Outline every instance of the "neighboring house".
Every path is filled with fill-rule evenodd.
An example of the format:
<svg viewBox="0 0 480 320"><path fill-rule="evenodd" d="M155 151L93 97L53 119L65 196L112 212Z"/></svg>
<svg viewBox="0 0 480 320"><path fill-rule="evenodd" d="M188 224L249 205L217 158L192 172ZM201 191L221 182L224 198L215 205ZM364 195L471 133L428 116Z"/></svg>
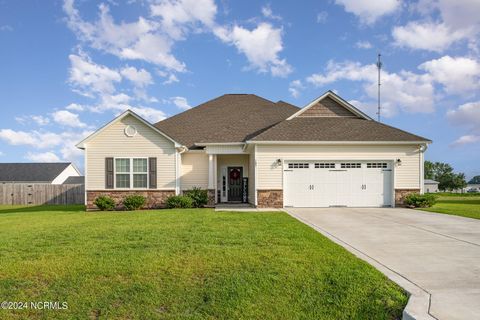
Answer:
<svg viewBox="0 0 480 320"><path fill-rule="evenodd" d="M375 121L330 90L301 109L283 101L275 102L250 94L226 94L152 125L130 110L125 112L81 142L76 146L85 150L85 167L87 208L94 208L93 201L98 195L107 194L119 201L128 194L139 193L148 197L148 207L161 207L167 197L195 187L209 190L209 204L223 202L248 202L258 207L396 206L401 204L405 195L414 192L423 192L423 174L424 152L430 140Z"/></svg>
<svg viewBox="0 0 480 320"><path fill-rule="evenodd" d="M70 177L80 176L80 173L76 167L71 163L0 163L0 183L42 183L58 185L62 184Z"/></svg>
<svg viewBox="0 0 480 320"><path fill-rule="evenodd" d="M440 190L438 188L439 182L429 179L425 179L424 182L424 191L427 193L436 193Z"/></svg>
<svg viewBox="0 0 480 320"><path fill-rule="evenodd" d="M472 190L480 192L480 184L467 184L466 191L468 191Z"/></svg>
<svg viewBox="0 0 480 320"><path fill-rule="evenodd" d="M82 184L82 186L85 182L85 177L83 176L70 176L63 182L64 186L66 184Z"/></svg>

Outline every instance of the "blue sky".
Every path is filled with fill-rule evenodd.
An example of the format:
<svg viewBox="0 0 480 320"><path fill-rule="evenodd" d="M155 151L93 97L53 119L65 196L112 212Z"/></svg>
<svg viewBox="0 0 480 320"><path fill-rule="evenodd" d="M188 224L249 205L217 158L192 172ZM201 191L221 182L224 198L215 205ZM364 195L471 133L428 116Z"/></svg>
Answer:
<svg viewBox="0 0 480 320"><path fill-rule="evenodd" d="M172 0L107 1L0 1L0 102L2 113L0 120L0 162L47 161L72 161L83 167L82 153L74 144L128 107L152 122L170 116L225 93L254 93L274 101L283 100L301 107L330 89L370 115L375 116L376 98L376 56L381 51L383 59L382 121L386 123L434 140L426 155L427 160L448 162L469 177L480 173L480 14L480 2L476 0L363 1L355 0L303 1L301 6L295 1Z"/></svg>

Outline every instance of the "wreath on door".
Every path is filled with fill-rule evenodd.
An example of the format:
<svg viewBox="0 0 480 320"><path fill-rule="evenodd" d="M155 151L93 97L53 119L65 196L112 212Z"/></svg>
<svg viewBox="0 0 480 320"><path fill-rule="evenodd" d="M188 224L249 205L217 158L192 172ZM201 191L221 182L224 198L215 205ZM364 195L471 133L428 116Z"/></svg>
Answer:
<svg viewBox="0 0 480 320"><path fill-rule="evenodd" d="M230 172L230 179L235 180L239 179L240 177L240 170L236 169L232 169Z"/></svg>

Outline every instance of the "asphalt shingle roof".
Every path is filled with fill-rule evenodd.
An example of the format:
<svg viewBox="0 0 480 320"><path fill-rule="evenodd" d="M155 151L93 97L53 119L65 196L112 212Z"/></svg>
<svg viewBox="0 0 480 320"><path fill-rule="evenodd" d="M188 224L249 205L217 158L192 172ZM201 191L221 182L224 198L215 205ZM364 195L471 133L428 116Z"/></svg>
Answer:
<svg viewBox="0 0 480 320"><path fill-rule="evenodd" d="M83 176L70 176L62 183L65 184L84 184L85 182L85 177Z"/></svg>
<svg viewBox="0 0 480 320"><path fill-rule="evenodd" d="M71 164L69 163L0 163L0 181L7 182L51 182Z"/></svg>
<svg viewBox="0 0 480 320"><path fill-rule="evenodd" d="M194 147L194 143L238 142L242 142L267 129L277 123L287 118L299 110L299 108L282 101L276 103L252 94L226 94L177 115L173 116L155 124L157 128L178 142L190 148Z"/></svg>
<svg viewBox="0 0 480 320"><path fill-rule="evenodd" d="M253 141L356 141L372 141L376 142L389 141L430 141L427 139L401 130L372 120L367 120L358 118L334 117L298 118L283 121L274 126L251 139Z"/></svg>
<svg viewBox="0 0 480 320"><path fill-rule="evenodd" d="M248 140L257 141L372 141L376 142L389 141L430 141L430 140L378 122L361 118L341 117L297 117L291 120L285 120L301 109L295 106L282 101L276 103L252 94L226 94L203 104L155 124L155 126L178 142L190 148L195 148L195 144L210 143L243 142Z"/></svg>

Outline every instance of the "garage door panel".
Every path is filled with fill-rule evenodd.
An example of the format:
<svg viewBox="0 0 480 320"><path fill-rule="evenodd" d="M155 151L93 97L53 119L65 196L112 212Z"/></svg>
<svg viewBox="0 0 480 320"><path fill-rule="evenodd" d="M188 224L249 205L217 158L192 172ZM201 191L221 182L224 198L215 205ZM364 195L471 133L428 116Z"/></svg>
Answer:
<svg viewBox="0 0 480 320"><path fill-rule="evenodd" d="M286 164L288 168L285 172L285 206L302 207L326 207L331 206L370 207L390 206L392 201L392 175L391 162L380 161L376 162L358 161L331 161L327 162L311 161L304 161Z"/></svg>

